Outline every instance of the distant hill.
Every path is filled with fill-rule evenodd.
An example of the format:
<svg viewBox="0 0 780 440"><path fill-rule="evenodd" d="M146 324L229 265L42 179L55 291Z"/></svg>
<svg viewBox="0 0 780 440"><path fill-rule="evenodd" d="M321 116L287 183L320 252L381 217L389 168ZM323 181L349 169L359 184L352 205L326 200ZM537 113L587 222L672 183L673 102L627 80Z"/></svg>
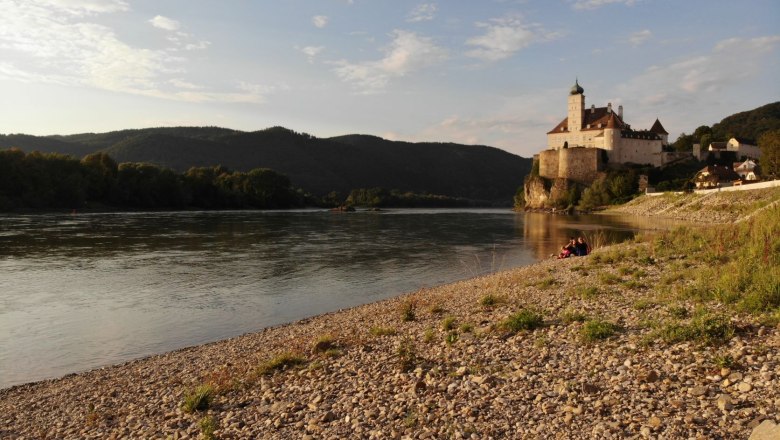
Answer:
<svg viewBox="0 0 780 440"><path fill-rule="evenodd" d="M281 127L276 127L254 132L244 132L215 127L174 127L118 131L105 133L87 133L65 136L0 135L0 148L17 147L25 151L55 152L80 157L98 150L107 153L118 162L147 162L181 171L197 166L222 165L234 170L247 171L256 168L269 168L288 176L294 185L316 195L337 191L344 197L353 189L379 187L419 193L428 193L508 204L530 170L532 161L493 147L464 145L449 143L416 143L389 141L375 136L351 135L328 138L318 138Z"/></svg>
<svg viewBox="0 0 780 440"><path fill-rule="evenodd" d="M777 129L780 129L780 102L774 102L751 110L734 114L723 119L712 126L713 139L727 139L731 137L738 137L745 138L756 141L764 132Z"/></svg>

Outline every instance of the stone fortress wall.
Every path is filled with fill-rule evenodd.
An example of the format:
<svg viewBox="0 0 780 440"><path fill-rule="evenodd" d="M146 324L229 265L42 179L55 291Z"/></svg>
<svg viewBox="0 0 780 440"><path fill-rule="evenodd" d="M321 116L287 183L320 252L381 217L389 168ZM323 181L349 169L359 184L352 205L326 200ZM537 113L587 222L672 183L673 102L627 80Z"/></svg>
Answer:
<svg viewBox="0 0 780 440"><path fill-rule="evenodd" d="M605 165L602 159L602 155L604 150L596 148L573 147L556 150L547 150L540 152L538 156L539 164L539 173L542 178L555 179L559 178L571 180L578 183L589 185L597 178L599 172L603 170Z"/></svg>

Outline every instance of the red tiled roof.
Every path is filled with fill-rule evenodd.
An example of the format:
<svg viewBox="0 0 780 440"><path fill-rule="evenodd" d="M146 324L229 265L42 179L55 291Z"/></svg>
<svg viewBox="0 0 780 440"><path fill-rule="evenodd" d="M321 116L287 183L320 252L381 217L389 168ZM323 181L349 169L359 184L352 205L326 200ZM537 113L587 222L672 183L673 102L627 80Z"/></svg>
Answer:
<svg viewBox="0 0 780 440"><path fill-rule="evenodd" d="M579 129L583 131L592 130L599 130L604 128L628 128L628 125L624 123L614 111L610 112L607 107L601 107L595 108L591 107L584 110L583 119L583 125ZM568 124L568 117L566 117L547 134L566 132L570 131ZM610 127L607 125L611 123ZM563 126L563 132L561 129Z"/></svg>

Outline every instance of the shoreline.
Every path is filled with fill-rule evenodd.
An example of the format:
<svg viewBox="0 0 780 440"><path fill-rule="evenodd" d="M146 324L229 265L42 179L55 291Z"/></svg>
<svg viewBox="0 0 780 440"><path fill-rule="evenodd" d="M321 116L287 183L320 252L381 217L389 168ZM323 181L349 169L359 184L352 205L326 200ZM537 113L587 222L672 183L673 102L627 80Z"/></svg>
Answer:
<svg viewBox="0 0 780 440"><path fill-rule="evenodd" d="M720 346L691 342L646 344L655 335L651 320L667 320L681 312L694 315L700 306L694 301L667 298L659 289L669 283L685 283L685 279L669 281L669 272L680 263L676 255L648 260L648 244L624 243L598 249L588 257L552 260L417 291L376 302L330 312L235 337L51 379L0 389L0 438L201 438L205 419L216 425L215 438L467 438L477 436L532 438L560 435L570 438L672 437L745 438L761 423L774 423L780 410L780 326L762 324L755 316L737 313L730 318L736 334ZM181 405L189 393L202 384L213 388L213 401L203 410L187 413ZM537 311L543 320L540 327L506 331L506 320L524 311ZM592 341L583 340L590 321L614 323L614 334ZM270 362L284 354L298 356L300 361L270 368ZM724 313L722 306L712 305L713 313Z"/></svg>

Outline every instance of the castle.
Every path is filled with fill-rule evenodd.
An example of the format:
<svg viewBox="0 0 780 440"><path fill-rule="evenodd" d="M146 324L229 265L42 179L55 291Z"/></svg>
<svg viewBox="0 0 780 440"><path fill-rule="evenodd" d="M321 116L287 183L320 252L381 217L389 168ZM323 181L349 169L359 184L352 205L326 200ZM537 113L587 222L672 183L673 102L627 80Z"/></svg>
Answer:
<svg viewBox="0 0 780 440"><path fill-rule="evenodd" d="M661 166L673 159L674 153L667 153L663 151L668 144L668 135L658 118L649 130L634 130L624 120L622 104L615 113L610 102L606 107L585 107L584 89L575 81L568 98L568 116L547 133L547 149L538 154L540 175L549 179L562 178L588 184L596 178L598 172L613 164L633 164Z"/></svg>

